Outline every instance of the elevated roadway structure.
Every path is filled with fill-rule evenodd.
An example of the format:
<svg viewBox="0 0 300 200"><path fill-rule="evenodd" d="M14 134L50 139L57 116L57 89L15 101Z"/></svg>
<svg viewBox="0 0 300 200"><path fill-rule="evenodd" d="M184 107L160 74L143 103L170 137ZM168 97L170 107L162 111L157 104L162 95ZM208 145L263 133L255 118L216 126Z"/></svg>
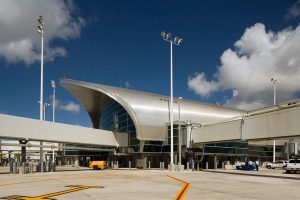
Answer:
<svg viewBox="0 0 300 200"><path fill-rule="evenodd" d="M298 100L291 101L268 107L250 111L240 116L227 120L221 121L221 122L197 125L194 126L191 131L192 139L193 143L207 143L225 141L233 141L238 140L242 141L261 140L269 140L278 139L295 138L300 137L300 101Z"/></svg>

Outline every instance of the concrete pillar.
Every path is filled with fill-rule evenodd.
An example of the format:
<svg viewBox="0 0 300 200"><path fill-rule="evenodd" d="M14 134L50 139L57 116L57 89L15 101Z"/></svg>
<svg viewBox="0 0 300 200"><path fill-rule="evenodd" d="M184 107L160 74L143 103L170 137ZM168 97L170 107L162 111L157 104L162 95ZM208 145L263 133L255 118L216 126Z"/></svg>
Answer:
<svg viewBox="0 0 300 200"><path fill-rule="evenodd" d="M142 153L144 148L145 141L144 140L140 140L140 147L139 152Z"/></svg>
<svg viewBox="0 0 300 200"><path fill-rule="evenodd" d="M11 159L11 151L8 151L8 160L10 163Z"/></svg>
<svg viewBox="0 0 300 200"><path fill-rule="evenodd" d="M143 169L146 169L147 167L147 159L146 155L143 159Z"/></svg>
<svg viewBox="0 0 300 200"><path fill-rule="evenodd" d="M33 173L33 169L34 171L33 167L33 163L30 163L29 167L31 167L29 169L30 173Z"/></svg>
<svg viewBox="0 0 300 200"><path fill-rule="evenodd" d="M189 162L187 162L187 166L186 170L189 170L190 166L189 168Z"/></svg>
<svg viewBox="0 0 300 200"><path fill-rule="evenodd" d="M26 174L26 168L25 163L26 162L22 163L22 171L21 172L22 174Z"/></svg>
<svg viewBox="0 0 300 200"><path fill-rule="evenodd" d="M12 162L12 173L15 174L16 174L18 170L17 167L17 162Z"/></svg>
<svg viewBox="0 0 300 200"><path fill-rule="evenodd" d="M195 169L195 164L193 159L192 164L192 171L196 170Z"/></svg>
<svg viewBox="0 0 300 200"><path fill-rule="evenodd" d="M200 171L199 162L197 162L197 171Z"/></svg>
<svg viewBox="0 0 300 200"><path fill-rule="evenodd" d="M13 162L10 161L9 164L10 174L13 174Z"/></svg>
<svg viewBox="0 0 300 200"><path fill-rule="evenodd" d="M43 165L44 159L44 154L43 149L42 145L43 147L43 143L44 142L40 141L40 158L41 168L41 172L44 172L43 168L44 169Z"/></svg>
<svg viewBox="0 0 300 200"><path fill-rule="evenodd" d="M26 146L21 146L21 164L26 162ZM29 142L26 140L19 140L19 144L26 144Z"/></svg>
<svg viewBox="0 0 300 200"><path fill-rule="evenodd" d="M178 136L178 165L181 165L182 161L181 156L182 153L181 152L182 141L180 140L182 140L181 127L180 123L179 121Z"/></svg>
<svg viewBox="0 0 300 200"><path fill-rule="evenodd" d="M187 131L186 138L186 147L189 148L190 148L191 140L191 135L192 127L191 120L188 120L186 126Z"/></svg>
<svg viewBox="0 0 300 200"><path fill-rule="evenodd" d="M77 167L79 167L79 159L80 158L76 157L74 162L74 166Z"/></svg>
<svg viewBox="0 0 300 200"><path fill-rule="evenodd" d="M164 171L164 162L160 162L160 170Z"/></svg>
<svg viewBox="0 0 300 200"><path fill-rule="evenodd" d="M129 161L129 169L131 169L131 161Z"/></svg>
<svg viewBox="0 0 300 200"><path fill-rule="evenodd" d="M40 165L40 171L41 173L45 172L45 169L44 164L45 166L44 160L44 156L42 153L40 160L41 160Z"/></svg>
<svg viewBox="0 0 300 200"><path fill-rule="evenodd" d="M151 166L151 161L148 161L148 167L150 170Z"/></svg>
<svg viewBox="0 0 300 200"><path fill-rule="evenodd" d="M206 162L206 169L208 169L208 162Z"/></svg>
<svg viewBox="0 0 300 200"><path fill-rule="evenodd" d="M214 169L217 169L217 155L214 155Z"/></svg>

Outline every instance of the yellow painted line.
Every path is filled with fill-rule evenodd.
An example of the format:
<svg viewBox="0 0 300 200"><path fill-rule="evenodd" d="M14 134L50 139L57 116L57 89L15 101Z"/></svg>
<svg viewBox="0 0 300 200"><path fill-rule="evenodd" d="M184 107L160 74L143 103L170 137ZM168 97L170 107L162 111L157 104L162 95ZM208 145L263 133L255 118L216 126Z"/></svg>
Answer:
<svg viewBox="0 0 300 200"><path fill-rule="evenodd" d="M92 188L105 188L102 186L66 186L69 187L76 187L72 189L71 189L58 192L56 192L44 195L38 196L36 197L39 198L47 198L60 195L73 192L87 189Z"/></svg>
<svg viewBox="0 0 300 200"><path fill-rule="evenodd" d="M174 200L183 200L190 186L190 183L184 181L175 177L171 176L168 175L168 177L176 180L184 184L181 189L181 190L177 192L177 193L173 199Z"/></svg>
<svg viewBox="0 0 300 200"><path fill-rule="evenodd" d="M10 196L6 197L2 197L2 199L15 200L51 200L51 198L49 197L57 196L65 194L74 192L91 188L103 188L103 186L88 186L75 185L65 186L67 187L74 187L74 188L62 191L51 193L34 197L21 196L15 195Z"/></svg>

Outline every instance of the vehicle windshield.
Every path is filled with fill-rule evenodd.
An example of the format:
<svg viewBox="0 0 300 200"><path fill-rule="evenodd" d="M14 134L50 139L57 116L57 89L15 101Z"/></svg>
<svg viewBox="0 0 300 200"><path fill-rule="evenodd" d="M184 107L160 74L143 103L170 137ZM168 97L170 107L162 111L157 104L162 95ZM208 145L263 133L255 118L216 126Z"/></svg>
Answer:
<svg viewBox="0 0 300 200"><path fill-rule="evenodd" d="M300 163L300 160L290 160L289 163Z"/></svg>

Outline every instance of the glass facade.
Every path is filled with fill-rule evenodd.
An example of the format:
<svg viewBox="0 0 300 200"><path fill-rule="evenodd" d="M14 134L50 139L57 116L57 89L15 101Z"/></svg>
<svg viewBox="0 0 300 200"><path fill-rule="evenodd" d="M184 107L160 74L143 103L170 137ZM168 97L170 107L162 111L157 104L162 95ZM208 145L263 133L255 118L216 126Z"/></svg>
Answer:
<svg viewBox="0 0 300 200"><path fill-rule="evenodd" d="M248 154L248 142L225 142L223 143L214 143L206 144L205 147L205 153L213 153L230 154Z"/></svg>
<svg viewBox="0 0 300 200"><path fill-rule="evenodd" d="M131 118L127 112L120 104L115 101L114 101L109 104L106 107L102 112L101 114L100 125L100 129L101 129L123 133L128 133L129 135L129 147L133 148L136 152L137 151L139 144L137 139L136 138L136 130L133 122Z"/></svg>
<svg viewBox="0 0 300 200"><path fill-rule="evenodd" d="M136 130L133 121L127 112L123 107L122 105L115 101L114 101L109 104L106 107L102 112L101 114L100 125L100 129L108 130L110 131L125 132L129 134L129 147L133 149L136 153L139 149L140 145L139 141L136 137ZM161 141L145 141L144 146L143 152L161 152L162 150L162 146L163 142Z"/></svg>

